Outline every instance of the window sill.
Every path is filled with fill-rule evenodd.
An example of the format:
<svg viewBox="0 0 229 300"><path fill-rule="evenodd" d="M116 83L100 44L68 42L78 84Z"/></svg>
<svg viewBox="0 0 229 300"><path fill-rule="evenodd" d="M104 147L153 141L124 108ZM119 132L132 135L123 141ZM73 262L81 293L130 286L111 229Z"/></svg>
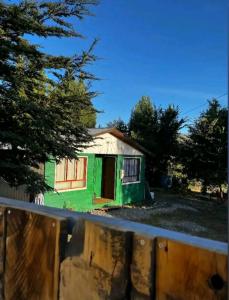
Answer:
<svg viewBox="0 0 229 300"><path fill-rule="evenodd" d="M85 190L88 188L86 187L82 187L84 188L79 188L67 189L59 190L55 189L54 193L58 193L67 192L76 191Z"/></svg>
<svg viewBox="0 0 229 300"><path fill-rule="evenodd" d="M138 184L142 182L140 181L134 181L136 182L132 182L122 183L122 185L127 185L134 184Z"/></svg>

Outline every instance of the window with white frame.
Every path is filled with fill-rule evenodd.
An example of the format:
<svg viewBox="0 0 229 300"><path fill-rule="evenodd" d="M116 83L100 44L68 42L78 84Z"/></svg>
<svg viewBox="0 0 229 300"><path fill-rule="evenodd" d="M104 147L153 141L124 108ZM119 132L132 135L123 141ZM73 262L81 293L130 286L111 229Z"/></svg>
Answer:
<svg viewBox="0 0 229 300"><path fill-rule="evenodd" d="M124 183L128 183L139 182L140 180L140 158L124 158L123 167L124 173L122 182Z"/></svg>
<svg viewBox="0 0 229 300"><path fill-rule="evenodd" d="M66 158L61 160L58 164L56 164L55 184L55 188L58 190L78 189L86 187L86 176L87 162L87 158L85 157L80 157L77 159L73 159L71 160Z"/></svg>

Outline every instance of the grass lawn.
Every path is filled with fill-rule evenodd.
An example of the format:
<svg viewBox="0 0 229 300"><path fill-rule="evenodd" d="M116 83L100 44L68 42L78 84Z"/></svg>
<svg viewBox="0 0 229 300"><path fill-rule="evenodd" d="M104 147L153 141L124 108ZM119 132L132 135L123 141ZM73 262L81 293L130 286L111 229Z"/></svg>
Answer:
<svg viewBox="0 0 229 300"><path fill-rule="evenodd" d="M149 207L130 207L113 210L104 213L104 215L126 219L172 230L182 232L215 240L227 242L227 204L219 204L213 201L201 200L188 196L182 196L160 191L155 191L155 202Z"/></svg>

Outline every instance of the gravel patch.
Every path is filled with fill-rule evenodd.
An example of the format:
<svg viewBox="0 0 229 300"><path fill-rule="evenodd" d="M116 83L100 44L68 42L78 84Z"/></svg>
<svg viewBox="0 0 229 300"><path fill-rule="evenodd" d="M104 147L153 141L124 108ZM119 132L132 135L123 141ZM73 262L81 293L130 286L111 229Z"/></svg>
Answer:
<svg viewBox="0 0 229 300"><path fill-rule="evenodd" d="M199 212L199 210L190 206L186 205L178 204L174 204L173 207L174 208L178 209L182 209L195 212Z"/></svg>
<svg viewBox="0 0 229 300"><path fill-rule="evenodd" d="M181 198L180 196L172 195L168 195L157 193L156 201L153 202L151 206L126 206L122 208L107 210L92 210L90 213L95 215L104 216L112 218L119 218L142 223L175 231L187 233L189 234L226 242L227 240L227 206L217 204L217 203L199 200L192 200L186 197Z"/></svg>
<svg viewBox="0 0 229 300"><path fill-rule="evenodd" d="M200 233L207 232L207 228L198 224L194 222L186 221L182 221L178 222L175 224L171 221L163 220L163 221L158 223L161 227L172 230L177 230L183 232L195 233Z"/></svg>
<svg viewBox="0 0 229 300"><path fill-rule="evenodd" d="M190 206L181 204L176 204L164 203L162 206L161 203L155 203L155 205L151 210L151 215L166 214L174 213L175 212L179 209L184 210L195 212L199 212L199 210Z"/></svg>
<svg viewBox="0 0 229 300"><path fill-rule="evenodd" d="M149 218L154 215L167 214L171 214L175 212L179 209L195 212L198 212L198 210L187 205L177 204L173 204L169 206L168 208L169 204L165 203L162 205L166 207L162 207L161 203L155 203L155 205L149 207L145 206L139 207L126 206L123 208L105 211L103 210L92 210L90 213L94 215L104 216L111 217L116 217L125 219L134 220L136 221Z"/></svg>
<svg viewBox="0 0 229 300"><path fill-rule="evenodd" d="M184 229L194 232L206 232L207 230L208 229L203 226L197 224L193 222L187 221L183 221L185 222L180 222L178 225Z"/></svg>
<svg viewBox="0 0 229 300"><path fill-rule="evenodd" d="M136 221L141 221L139 220L150 218L151 215L154 210L152 207L146 207L142 206L144 207L128 207L117 209L105 211L101 210L92 210L90 213L95 215L111 217L115 217L125 219Z"/></svg>
<svg viewBox="0 0 229 300"><path fill-rule="evenodd" d="M89 213L93 215L102 216L108 217L112 217L113 216L105 211L101 210L91 210Z"/></svg>

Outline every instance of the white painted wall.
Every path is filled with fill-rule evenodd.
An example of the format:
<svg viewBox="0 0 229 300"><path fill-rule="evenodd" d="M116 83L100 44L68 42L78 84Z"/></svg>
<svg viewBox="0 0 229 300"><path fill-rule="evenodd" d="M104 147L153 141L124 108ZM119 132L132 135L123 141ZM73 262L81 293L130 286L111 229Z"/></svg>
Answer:
<svg viewBox="0 0 229 300"><path fill-rule="evenodd" d="M95 138L94 142L91 142L88 147L83 150L84 153L106 154L111 154L115 155L119 154L122 155L139 155L143 156L143 153L139 151L131 146L125 143L111 134L109 133L104 133Z"/></svg>

